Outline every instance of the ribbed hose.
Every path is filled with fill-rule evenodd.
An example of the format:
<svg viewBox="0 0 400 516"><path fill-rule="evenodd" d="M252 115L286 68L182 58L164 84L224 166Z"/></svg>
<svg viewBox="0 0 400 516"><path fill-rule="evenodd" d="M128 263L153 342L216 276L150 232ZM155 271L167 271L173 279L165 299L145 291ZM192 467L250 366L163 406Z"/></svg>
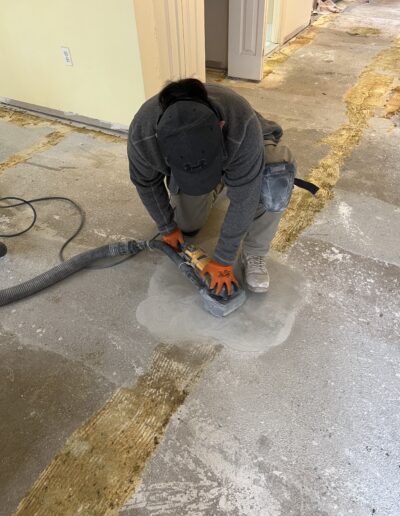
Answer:
<svg viewBox="0 0 400 516"><path fill-rule="evenodd" d="M186 277L199 288L203 287L203 283L197 276L194 270L183 260L181 256L165 243L157 240L145 241L136 241L132 240L127 242L122 242L103 246L80 254L25 282L15 286L0 290L0 306L6 305L35 294L48 287L55 284L84 268L95 261L105 258L127 255L135 255L145 249L157 249L165 253L179 268Z"/></svg>
<svg viewBox="0 0 400 516"><path fill-rule="evenodd" d="M139 242L139 245L143 245L147 248L152 249L156 249L161 251L165 254L177 265L179 269L186 277L190 281L199 289L205 288L204 282L200 279L192 266L187 263L184 259L167 244L159 240L151 240L149 241Z"/></svg>

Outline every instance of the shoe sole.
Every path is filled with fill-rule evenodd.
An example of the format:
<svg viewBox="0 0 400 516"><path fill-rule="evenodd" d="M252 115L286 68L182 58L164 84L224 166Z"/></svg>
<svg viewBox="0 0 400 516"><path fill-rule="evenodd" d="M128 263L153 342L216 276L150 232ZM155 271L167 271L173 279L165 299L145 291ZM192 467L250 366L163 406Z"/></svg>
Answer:
<svg viewBox="0 0 400 516"><path fill-rule="evenodd" d="M269 289L269 287L265 288L259 287L252 287L246 283L245 284L247 289L252 292L257 293L267 293Z"/></svg>

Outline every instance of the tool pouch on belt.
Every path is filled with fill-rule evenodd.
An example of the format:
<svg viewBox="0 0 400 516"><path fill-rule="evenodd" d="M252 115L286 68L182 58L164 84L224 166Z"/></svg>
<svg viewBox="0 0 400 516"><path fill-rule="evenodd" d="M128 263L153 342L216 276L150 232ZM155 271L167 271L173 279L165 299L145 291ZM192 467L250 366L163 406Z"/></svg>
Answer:
<svg viewBox="0 0 400 516"><path fill-rule="evenodd" d="M291 152L288 147L283 144L276 143L270 140L264 140L264 152L265 166L263 175L261 195L262 201L266 210L272 212L282 212L288 206L292 193L296 171L296 164Z"/></svg>

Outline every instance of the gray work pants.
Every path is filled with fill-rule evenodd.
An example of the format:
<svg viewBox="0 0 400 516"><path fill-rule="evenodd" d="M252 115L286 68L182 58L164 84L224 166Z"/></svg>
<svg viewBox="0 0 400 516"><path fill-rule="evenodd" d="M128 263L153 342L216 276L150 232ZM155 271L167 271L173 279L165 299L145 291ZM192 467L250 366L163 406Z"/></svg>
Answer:
<svg viewBox="0 0 400 516"><path fill-rule="evenodd" d="M203 227L209 215L215 199L215 192L199 196L191 196L181 192L177 194L171 194L171 204L175 211L175 220L179 228L185 232L190 232L198 230ZM280 212L269 212L265 210L264 206L260 203L257 210L256 215L248 231L243 240L242 247L245 254L253 256L264 256L268 253L271 242L277 230L282 213Z"/></svg>

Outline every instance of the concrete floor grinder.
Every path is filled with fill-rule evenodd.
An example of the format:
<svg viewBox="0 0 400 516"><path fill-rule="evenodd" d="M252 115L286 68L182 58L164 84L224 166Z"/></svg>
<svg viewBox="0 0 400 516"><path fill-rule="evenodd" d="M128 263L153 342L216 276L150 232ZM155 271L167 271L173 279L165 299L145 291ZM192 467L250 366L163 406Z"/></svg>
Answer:
<svg viewBox="0 0 400 516"><path fill-rule="evenodd" d="M219 317L224 317L236 310L246 301L246 296L245 291L234 286L233 291L229 296L225 288L223 288L221 293L217 296L209 287L209 282L207 276L203 280L201 275L205 266L209 263L210 259L202 249L192 244L183 246L181 254L185 261L195 270L197 275L202 283L202 285L199 289L203 302L204 308L213 315Z"/></svg>
<svg viewBox="0 0 400 516"><path fill-rule="evenodd" d="M246 295L243 289L235 288L232 294L228 295L225 289L218 295L210 289L207 277L203 279L201 273L209 259L203 250L192 244L184 245L178 253L163 241L152 239L154 240L141 241L129 240L131 241L110 244L79 254L61 263L49 270L23 283L4 289L0 291L0 307L9 304L32 295L46 288L87 267L94 262L106 258L128 255L133 256L144 250L158 250L164 253L177 265L179 270L192 282L199 291L205 310L216 317L225 317L240 308L246 300Z"/></svg>

